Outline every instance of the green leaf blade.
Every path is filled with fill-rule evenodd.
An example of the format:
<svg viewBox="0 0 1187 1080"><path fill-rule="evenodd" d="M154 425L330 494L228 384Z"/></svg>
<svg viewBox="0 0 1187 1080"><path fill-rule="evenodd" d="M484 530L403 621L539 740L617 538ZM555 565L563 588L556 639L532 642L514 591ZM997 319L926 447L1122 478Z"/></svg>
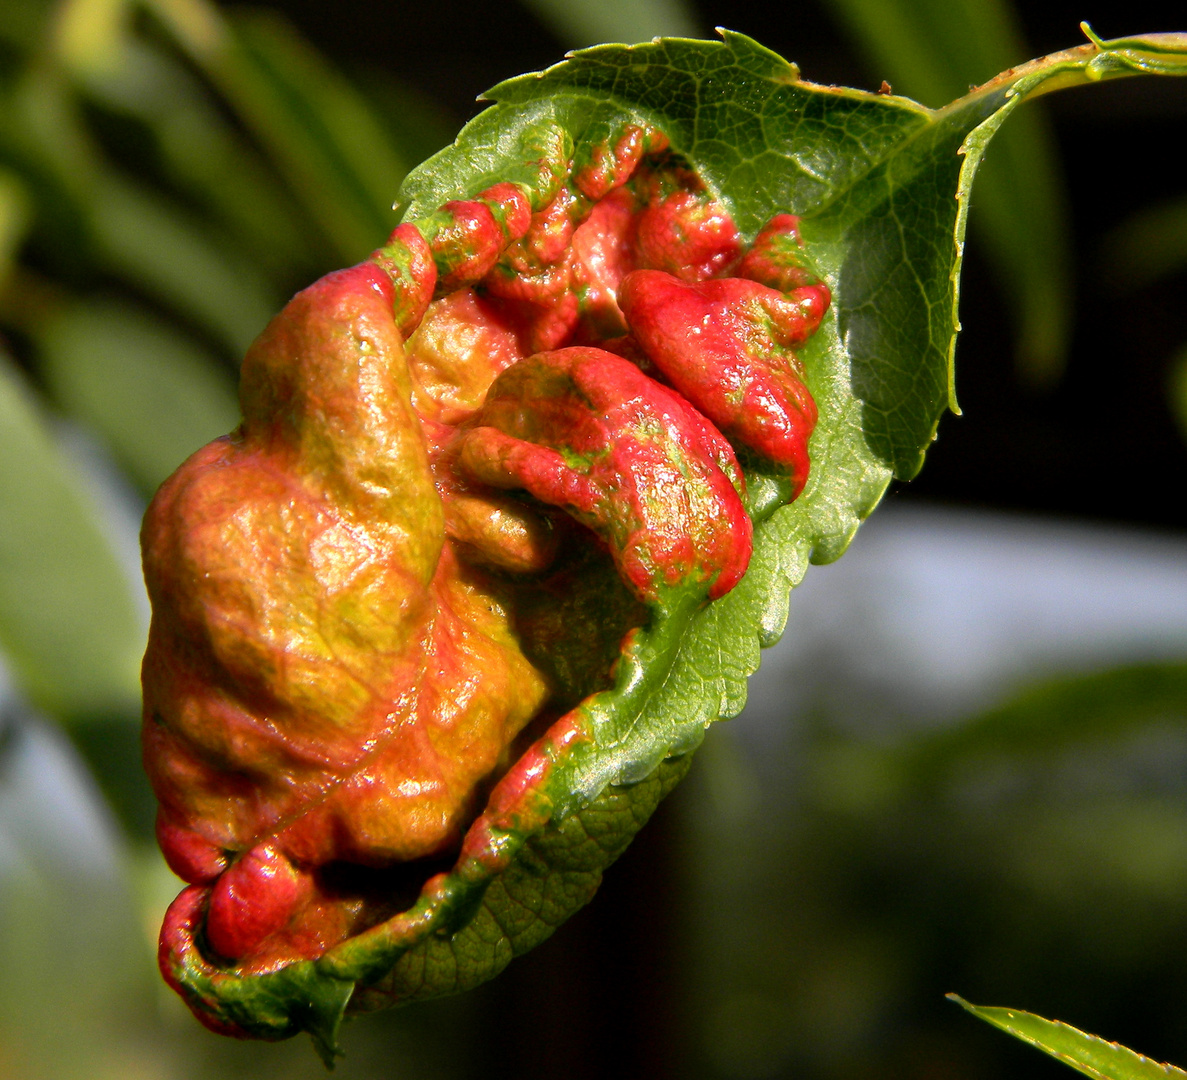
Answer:
<svg viewBox="0 0 1187 1080"><path fill-rule="evenodd" d="M1071 302L1070 242L1067 233L1065 198L1052 132L1042 112L1031 110L1016 118L995 143L993 155L978 183L975 231L996 269L1015 316L1018 358L1023 372L1038 384L1048 383L1060 375L1066 354ZM867 59L867 64L874 77L887 79L899 92L939 105L1006 68L1026 51L1011 8L1001 0L923 0L833 0L831 7Z"/></svg>
<svg viewBox="0 0 1187 1080"><path fill-rule="evenodd" d="M143 649L143 627L133 599L132 586L111 545L92 500L53 440L45 415L17 370L0 354L0 642L23 691L33 705L66 721L91 716L138 715L139 659Z"/></svg>
<svg viewBox="0 0 1187 1080"><path fill-rule="evenodd" d="M395 223L389 209L390 194L407 170L368 101L281 18L260 11L226 21L206 0L153 0L148 4L281 167L307 212L345 260L358 260L382 241Z"/></svg>
<svg viewBox="0 0 1187 1080"><path fill-rule="evenodd" d="M949 998L974 1015L1041 1050L1083 1074L1099 1080L1187 1080L1187 1073L1172 1065L1158 1063L1116 1043L1111 1043L1058 1021L1050 1021L1029 1012L1004 1008L976 1006L952 993Z"/></svg>
<svg viewBox="0 0 1187 1080"><path fill-rule="evenodd" d="M205 352L163 322L129 305L82 301L56 313L39 335L45 378L56 400L100 435L143 492L150 495L188 455L238 425L238 405L230 375ZM151 426L142 421L149 415L156 420Z"/></svg>
<svg viewBox="0 0 1187 1080"><path fill-rule="evenodd" d="M560 36L564 45L577 47L608 41L644 41L658 36L679 37L700 37L697 19L683 0L527 0L527 5Z"/></svg>

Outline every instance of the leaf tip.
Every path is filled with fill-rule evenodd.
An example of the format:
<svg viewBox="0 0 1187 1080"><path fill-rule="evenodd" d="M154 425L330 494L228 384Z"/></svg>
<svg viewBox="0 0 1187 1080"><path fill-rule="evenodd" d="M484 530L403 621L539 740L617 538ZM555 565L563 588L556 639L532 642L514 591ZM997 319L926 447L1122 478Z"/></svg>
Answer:
<svg viewBox="0 0 1187 1080"><path fill-rule="evenodd" d="M325 1067L327 1071L333 1071L336 1066L337 1059L345 1055L338 1045L327 1042L311 1031L310 1034L315 1051Z"/></svg>
<svg viewBox="0 0 1187 1080"><path fill-rule="evenodd" d="M310 1035L315 1051L328 1070L333 1070L337 1059L345 1056L339 1041L339 1033L346 1009L355 988L354 980L332 978L320 980L314 988L303 1008L298 1007L295 1011L301 1014L301 1025Z"/></svg>
<svg viewBox="0 0 1187 1080"><path fill-rule="evenodd" d="M760 59L769 65L775 65L788 71L787 82L800 82L800 73L798 65L789 61L745 34L722 26L716 26L715 31L723 39L723 43L738 57L747 57Z"/></svg>

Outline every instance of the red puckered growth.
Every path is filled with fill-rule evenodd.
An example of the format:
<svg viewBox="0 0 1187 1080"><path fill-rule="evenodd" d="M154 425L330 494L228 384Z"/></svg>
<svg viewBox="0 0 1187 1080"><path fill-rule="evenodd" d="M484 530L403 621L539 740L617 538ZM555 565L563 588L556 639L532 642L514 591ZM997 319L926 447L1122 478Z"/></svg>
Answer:
<svg viewBox="0 0 1187 1080"><path fill-rule="evenodd" d="M624 278L617 297L633 334L656 367L730 439L787 468L791 475L795 495L803 488L809 469L808 440L817 419L815 403L803 380L803 368L794 351L815 331L827 309L830 295L825 285L803 286L785 294L752 281L738 278L715 279L689 284L661 271L639 270Z"/></svg>

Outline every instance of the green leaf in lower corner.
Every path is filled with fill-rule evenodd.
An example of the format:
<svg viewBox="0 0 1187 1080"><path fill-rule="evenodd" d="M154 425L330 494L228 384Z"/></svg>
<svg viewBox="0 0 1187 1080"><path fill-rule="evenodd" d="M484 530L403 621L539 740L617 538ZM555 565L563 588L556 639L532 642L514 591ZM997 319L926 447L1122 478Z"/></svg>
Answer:
<svg viewBox="0 0 1187 1080"><path fill-rule="evenodd" d="M1041 1050L1095 1080L1187 1080L1187 1072L1168 1064L1160 1064L1116 1043L1111 1043L1058 1021L1051 1021L1025 1011L973 1005L955 994L948 994L949 998L974 1015Z"/></svg>

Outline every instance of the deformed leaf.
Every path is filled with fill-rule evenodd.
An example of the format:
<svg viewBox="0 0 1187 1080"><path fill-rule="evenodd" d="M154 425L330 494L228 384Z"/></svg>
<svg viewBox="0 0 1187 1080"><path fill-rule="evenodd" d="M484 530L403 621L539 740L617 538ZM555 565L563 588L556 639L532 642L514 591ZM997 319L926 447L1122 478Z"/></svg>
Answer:
<svg viewBox="0 0 1187 1080"><path fill-rule="evenodd" d="M224 1032L275 1039L308 1029L329 1058L342 1015L463 990L494 975L588 900L603 873L685 769L709 722L738 713L761 649L782 633L790 590L810 563L838 558L893 476L913 477L952 397L956 296L969 188L988 139L1026 94L1134 72L1187 72L1187 40L1171 36L1087 45L1016 68L945 108L802 81L796 68L744 36L727 32L722 43L676 40L584 50L544 72L503 82L456 142L409 175L401 192L405 223L369 262L326 278L294 300L250 352L243 371L244 428L200 453L164 489L146 523L146 571L158 610L146 670L148 759L166 809L158 832L173 862L193 883L172 906L163 932L162 967L203 1021ZM328 516L345 514L341 544L356 543L365 517L405 546L407 575L434 576L428 597L456 572L425 545L444 527L453 544L490 545L490 531L435 501L425 448L391 470L392 455L419 422L431 430L438 478L458 468L474 482L530 492L539 501L503 506L523 530L518 548L494 545L502 574L467 579L496 649L485 685L496 715L508 677L526 697L542 692L530 665L543 655L565 711L542 733L517 717L505 747L515 758L457 845L425 840L403 864L310 881L302 867L347 848L365 866L390 819L363 827L340 813L345 797L316 771L328 752L311 744L292 771L270 771L249 756L224 779L209 777L220 816L201 824L201 794L182 797L169 781L210 731L186 717L233 708L234 754L267 732L237 719L257 701L295 718L289 739L307 739L303 667L344 690L328 699L340 730L358 722L345 699L389 676L382 648L402 657L387 628L418 617L411 601L376 619L343 619L341 637L305 648L353 603L361 569L337 577L326 601L310 592ZM727 393L650 339L643 320L695 327L686 348L729 367L710 347L730 309L720 292L758 304L756 267L781 250L768 316L789 296L820 325L779 331L809 391L817 414L806 486L802 469L754 450L745 387ZM599 308L596 272L579 298L582 322L557 326L548 307L527 328L534 356L499 367L502 308L481 305L548 285L548 224L561 196L625 223L585 266L606 265L621 242L638 255L679 206L680 245L704 241L705 271L683 254L666 288L678 317L644 301L665 274L645 267L620 280L617 301ZM561 506L600 537L565 577L530 577L549 565L547 530L531 531L541 506ZM681 567L654 552L681 504L658 496L694 490L711 506ZM409 338L412 360L435 348L437 361L411 374L391 325L416 326L435 280L445 345ZM649 469L666 457L681 473L669 486L604 481L625 446ZM607 379L639 406L616 440L605 441ZM298 550L301 570L269 595L251 591L283 550ZM342 929L312 944L323 924L291 922L311 888ZM377 436L361 388L406 379L385 401L389 435ZM705 414L700 420L607 347L636 355ZM458 326L482 331L459 371L439 362ZM721 596L720 580L751 527L754 547L744 578ZM260 525L259 542L247 541L209 511L229 504ZM174 585L181 579L210 581L211 622ZM438 768L459 775L490 749L478 736L468 754L439 756ZM284 828L251 832L250 813L285 805ZM625 316L637 340L617 345L597 322ZM430 819L414 813L384 842L404 846ZM284 488L275 479L295 460L316 483ZM383 783L378 756L340 783ZM199 654L180 635L187 619L210 638ZM304 784L329 796L303 804L295 793ZM465 666L445 670L463 698ZM499 635L511 610L522 638ZM663 510L663 529L631 525ZM733 450L715 441L707 417L731 438ZM265 759L300 750L269 741ZM566 337L575 324L603 349ZM285 640L282 663L260 641ZM325 648L343 670L315 666ZM450 821L458 805L431 804ZM665 240L647 256L663 266ZM252 890L270 881L266 904Z"/></svg>
<svg viewBox="0 0 1187 1080"><path fill-rule="evenodd" d="M1157 1063L1117 1043L1111 1043L1058 1021L1051 1021L1025 1011L1003 1008L976 1006L951 993L948 997L972 1014L1034 1046L1085 1075L1100 1080L1182 1080L1187 1073L1173 1065Z"/></svg>

